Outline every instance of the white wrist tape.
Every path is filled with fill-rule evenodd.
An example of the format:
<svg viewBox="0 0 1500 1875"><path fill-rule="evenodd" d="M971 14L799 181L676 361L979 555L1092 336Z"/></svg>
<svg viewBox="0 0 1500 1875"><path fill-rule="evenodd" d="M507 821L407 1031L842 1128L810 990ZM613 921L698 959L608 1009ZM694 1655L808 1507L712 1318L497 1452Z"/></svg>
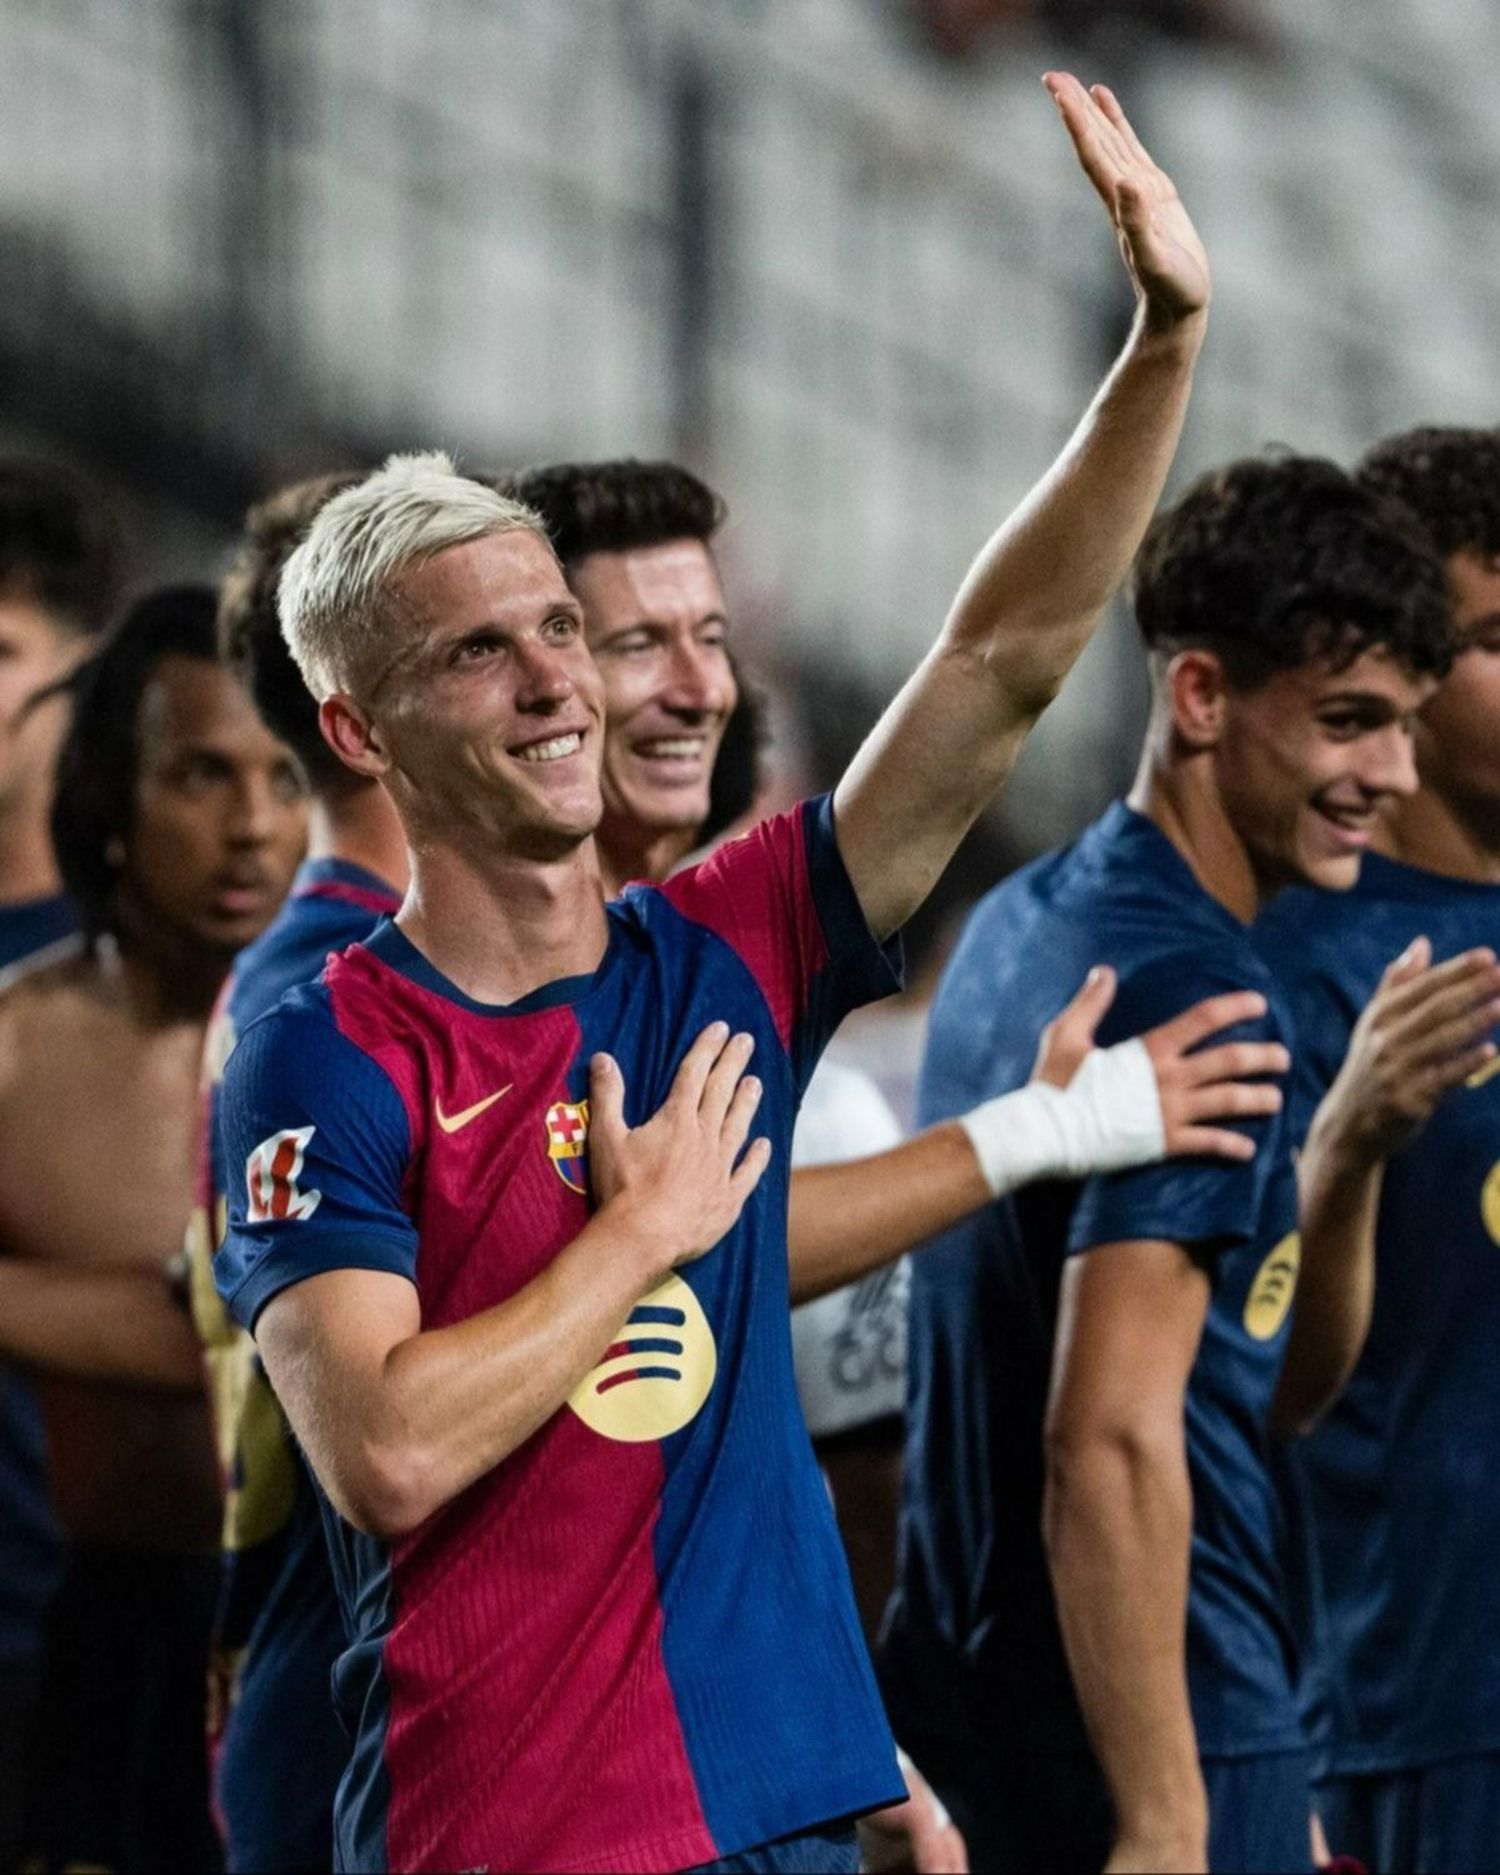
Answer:
<svg viewBox="0 0 1500 1875"><path fill-rule="evenodd" d="M1137 1038L1090 1053L1065 1090L1039 1081L990 1101L960 1117L992 1194L997 1197L1035 1180L1052 1177L1076 1177L1124 1169L1160 1160L1165 1154L1164 1125L1155 1072L1144 1043Z"/></svg>

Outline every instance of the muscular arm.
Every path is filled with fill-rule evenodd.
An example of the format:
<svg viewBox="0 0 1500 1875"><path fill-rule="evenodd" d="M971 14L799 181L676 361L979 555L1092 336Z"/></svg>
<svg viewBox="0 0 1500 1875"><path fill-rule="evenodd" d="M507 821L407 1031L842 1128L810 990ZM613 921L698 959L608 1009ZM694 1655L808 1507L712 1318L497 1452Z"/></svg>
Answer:
<svg viewBox="0 0 1500 1875"><path fill-rule="evenodd" d="M1138 295L1137 316L1123 353L1055 465L981 552L961 587L937 643L885 714L838 787L835 804L840 848L870 925L882 936L899 927L929 892L958 843L1012 768L1027 733L1056 693L1123 577L1153 511L1176 448L1204 330L1209 284L1202 248L1170 183L1145 154L1108 92L1090 96L1071 77L1049 81L1084 167L1113 217Z"/></svg>
<svg viewBox="0 0 1500 1875"><path fill-rule="evenodd" d="M340 1270L314 1276L272 1298L256 1324L256 1337L276 1392L330 1498L347 1521L378 1536L406 1534L514 1451L559 1408L604 1352L637 1302L666 1271L619 1215L601 1211L543 1273L502 1304L450 1327L422 1332L417 1291L405 1278L383 1272Z"/></svg>
<svg viewBox="0 0 1500 1875"><path fill-rule="evenodd" d="M1207 1813L1188 1698L1184 1653L1192 1510L1184 1431L1184 1395L1210 1299L1209 1278L1181 1247L1164 1241L1104 1245L1069 1259L1064 1271L1054 1369L1045 1433L1047 1474L1043 1529L1062 1630L1083 1713L1115 1802L1117 1833L1112 1869L1200 1870L1206 1866Z"/></svg>
<svg viewBox="0 0 1500 1875"><path fill-rule="evenodd" d="M619 1069L606 1057L596 1057L591 1071L591 1175L600 1209L545 1270L511 1297L467 1320L424 1332L415 1285L394 1272L341 1269L313 1275L271 1297L254 1329L273 1386L330 1499L350 1523L373 1534L392 1538L410 1531L517 1449L558 1410L618 1334L635 1303L676 1265L710 1250L732 1226L769 1162L769 1144L759 1139L742 1152L761 1089L744 1074L752 1043L714 1024L689 1049L662 1110L637 1130L625 1127Z"/></svg>
<svg viewBox="0 0 1500 1875"><path fill-rule="evenodd" d="M4 1257L0 1262L0 1356L33 1368L78 1379L195 1392L204 1385L201 1350L189 1316L171 1294L165 1269L80 1269Z"/></svg>

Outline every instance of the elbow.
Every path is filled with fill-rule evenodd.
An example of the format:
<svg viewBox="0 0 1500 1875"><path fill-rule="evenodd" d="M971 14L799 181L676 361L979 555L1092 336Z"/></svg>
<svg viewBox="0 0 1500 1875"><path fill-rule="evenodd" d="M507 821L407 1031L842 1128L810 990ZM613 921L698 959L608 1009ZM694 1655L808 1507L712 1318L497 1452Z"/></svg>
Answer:
<svg viewBox="0 0 1500 1875"><path fill-rule="evenodd" d="M324 1483L331 1501L344 1519L362 1533L383 1541L396 1541L413 1533L447 1500L434 1486L434 1469L429 1456L412 1442L370 1442L348 1463L336 1467Z"/></svg>
<svg viewBox="0 0 1500 1875"><path fill-rule="evenodd" d="M1049 1421L1044 1436L1045 1478L1043 1537L1049 1556L1065 1546L1075 1532L1084 1536L1123 1515L1137 1514L1150 1498L1186 1477L1182 1419L1150 1414L1124 1415L1084 1420L1066 1418Z"/></svg>

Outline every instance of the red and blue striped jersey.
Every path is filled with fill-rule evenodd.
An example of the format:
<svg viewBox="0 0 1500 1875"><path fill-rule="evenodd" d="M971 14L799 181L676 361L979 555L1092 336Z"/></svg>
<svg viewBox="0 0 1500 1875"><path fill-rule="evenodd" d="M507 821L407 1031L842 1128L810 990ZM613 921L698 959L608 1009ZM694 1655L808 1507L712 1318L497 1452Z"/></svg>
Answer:
<svg viewBox="0 0 1500 1875"><path fill-rule="evenodd" d="M716 1018L753 1033L773 1165L724 1242L646 1296L572 1398L521 1448L405 1539L381 1543L328 1516L350 1641L336 1684L356 1744L337 1801L336 1854L343 1868L680 1869L894 1800L902 1794L835 1527L799 1411L790 1356L786 1230L789 1147L798 1100L824 1043L847 1010L896 986L896 955L871 937L836 846L826 798L764 825L662 887L634 887L609 908L609 944L599 968L502 1007L476 1003L438 973L391 923L331 962L317 986L294 992L242 1038L226 1074L223 1129L233 1174L230 1229L215 1270L228 1304L245 1324L280 1290L324 1269L396 1271L415 1282L428 1329L465 1319L504 1300L536 1277L587 1222L587 1061L600 1048L621 1061L632 1125L659 1108L691 1039Z"/></svg>

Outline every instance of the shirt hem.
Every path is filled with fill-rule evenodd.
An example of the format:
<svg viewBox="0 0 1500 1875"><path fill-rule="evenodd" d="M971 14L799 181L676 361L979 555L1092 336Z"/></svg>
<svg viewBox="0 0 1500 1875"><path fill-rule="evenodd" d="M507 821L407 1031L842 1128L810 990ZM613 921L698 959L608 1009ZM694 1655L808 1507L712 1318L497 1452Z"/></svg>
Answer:
<svg viewBox="0 0 1500 1875"><path fill-rule="evenodd" d="M1500 1755L1500 1724L1450 1740L1404 1745L1397 1743L1351 1750L1333 1750L1313 1745L1316 1781L1326 1783L1346 1778L1378 1776L1418 1770L1465 1759Z"/></svg>

